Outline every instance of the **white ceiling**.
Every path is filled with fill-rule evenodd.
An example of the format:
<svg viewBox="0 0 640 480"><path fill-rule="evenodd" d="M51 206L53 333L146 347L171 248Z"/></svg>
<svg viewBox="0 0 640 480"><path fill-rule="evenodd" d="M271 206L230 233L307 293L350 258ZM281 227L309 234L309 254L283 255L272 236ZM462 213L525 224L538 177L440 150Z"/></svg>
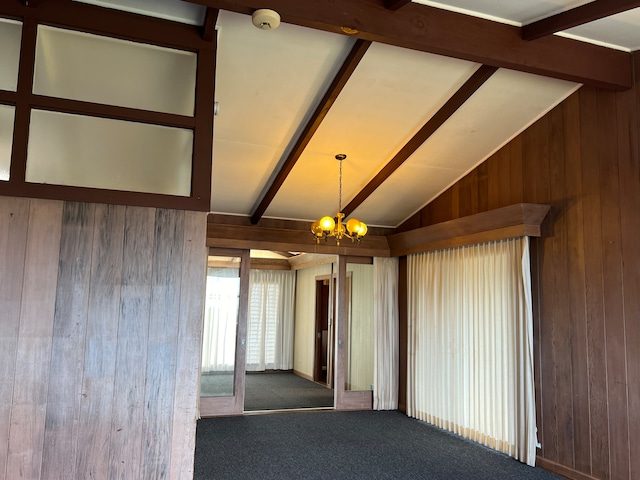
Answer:
<svg viewBox="0 0 640 480"><path fill-rule="evenodd" d="M220 107L214 126L211 212L250 216L291 148L354 44L354 38L283 23L277 30L265 31L253 27L250 16L221 11L217 21L218 39L215 100ZM264 217L310 220L338 211L338 163L333 156L345 152L342 206L347 204L481 65L475 63L374 43L365 55L268 208ZM371 225L396 227L577 89L579 84L500 69L379 188L355 210L354 215ZM523 25L588 2L583 0L456 0L418 2L515 25ZM637 9L558 33L628 51L640 48L640 15ZM200 7L176 0L81 0L92 3L200 25L205 11Z"/></svg>

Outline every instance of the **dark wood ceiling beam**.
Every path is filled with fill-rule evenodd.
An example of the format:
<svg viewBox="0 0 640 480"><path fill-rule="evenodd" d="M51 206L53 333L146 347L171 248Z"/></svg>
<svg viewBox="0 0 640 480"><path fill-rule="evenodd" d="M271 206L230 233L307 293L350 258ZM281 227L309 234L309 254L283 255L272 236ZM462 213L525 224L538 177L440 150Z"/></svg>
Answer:
<svg viewBox="0 0 640 480"><path fill-rule="evenodd" d="M282 162L279 170L268 189L259 201L251 216L251 223L257 224L282 185L332 106L371 44L371 41L357 40L322 99L307 123L291 151Z"/></svg>
<svg viewBox="0 0 640 480"><path fill-rule="evenodd" d="M424 125L366 186L343 209L343 213L348 217L359 206L407 160L411 155L465 103L496 71L496 67L482 65L456 92Z"/></svg>
<svg viewBox="0 0 640 480"><path fill-rule="evenodd" d="M122 39L193 51L213 48L211 41L204 40L201 35L201 27L136 14L67 0L39 0L34 8L32 0L25 6L18 0L1 0L0 5L0 16L20 20L33 19L39 23L73 29L95 34L112 36Z"/></svg>
<svg viewBox="0 0 640 480"><path fill-rule="evenodd" d="M408 4L411 3L411 0L385 0L384 5L385 3L385 8L389 9L387 10L395 11Z"/></svg>
<svg viewBox="0 0 640 480"><path fill-rule="evenodd" d="M201 35L203 39L208 42L212 41L215 34L215 28L217 21L219 13L219 9L215 9L207 6L204 23L201 30Z"/></svg>
<svg viewBox="0 0 640 480"><path fill-rule="evenodd" d="M531 23L522 27L522 38L528 41L541 38L570 28L590 22L635 8L640 7L640 1L636 0L597 0Z"/></svg>
<svg viewBox="0 0 640 480"><path fill-rule="evenodd" d="M317 0L310 2L295 0L270 0L269 7L279 12L284 22L342 34L344 26L356 30L355 35L359 38L467 60L479 63L562 79L604 88L618 90L630 88L632 84L632 61L629 53L556 36L545 37L536 42L530 42L522 39L522 28L411 2L395 12L389 12L380 0ZM263 0L189 0L196 3L231 11L248 14L264 5Z"/></svg>

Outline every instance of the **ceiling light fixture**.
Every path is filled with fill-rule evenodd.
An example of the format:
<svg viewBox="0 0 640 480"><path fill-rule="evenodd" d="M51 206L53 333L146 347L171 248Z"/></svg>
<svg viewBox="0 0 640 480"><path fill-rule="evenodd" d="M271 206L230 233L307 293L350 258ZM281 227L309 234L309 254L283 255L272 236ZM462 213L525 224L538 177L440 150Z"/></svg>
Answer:
<svg viewBox="0 0 640 480"><path fill-rule="evenodd" d="M344 154L338 154L334 157L340 162L339 177L339 190L338 213L333 217L329 216L325 216L311 224L311 231L315 238L318 244L322 238L326 241L330 236L336 239L336 245L340 245L341 238L346 237L359 244L361 239L367 232L367 228L366 224L354 218L345 221L345 215L341 212L342 208L342 162L348 157Z"/></svg>

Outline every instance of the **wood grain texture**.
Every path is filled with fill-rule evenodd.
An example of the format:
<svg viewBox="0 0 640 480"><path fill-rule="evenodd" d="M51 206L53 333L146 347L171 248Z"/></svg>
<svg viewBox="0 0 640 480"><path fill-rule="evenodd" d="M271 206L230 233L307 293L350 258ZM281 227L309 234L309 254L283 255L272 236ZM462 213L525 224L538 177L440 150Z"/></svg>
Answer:
<svg viewBox="0 0 640 480"><path fill-rule="evenodd" d="M8 441L8 455L6 469L6 478L35 480L40 479L45 429L45 419L53 327L63 204L59 201L31 200L26 246L20 317L20 328L16 356L16 367L14 381L10 431Z"/></svg>
<svg viewBox="0 0 640 480"><path fill-rule="evenodd" d="M508 200L552 205L550 213L541 226L541 237L531 241L535 379L540 465L569 478L632 480L640 477L640 458L636 453L640 437L640 298L637 293L640 288L640 248L637 239L640 234L640 118L640 89L638 85L628 91L614 93L584 86L457 183L460 188L452 188L410 219L410 228L426 228L434 218L442 218L442 211L453 218L454 195L458 195L461 211L470 206L470 193L477 189L478 209L483 212ZM636 65L640 69L640 55L634 54Z"/></svg>
<svg viewBox="0 0 640 480"><path fill-rule="evenodd" d="M177 346L180 306L180 290L182 270L184 217L184 211L157 209L155 219L155 246L153 254L153 270L151 288L151 298L146 357L146 370L142 440L142 463L141 478L163 479L169 477L171 443L173 422L172 413L174 406Z"/></svg>
<svg viewBox="0 0 640 480"><path fill-rule="evenodd" d="M540 225L550 209L548 205L516 204L489 211L438 223L417 229L388 236L391 256L399 256L452 247L516 237L525 235L540 236Z"/></svg>
<svg viewBox="0 0 640 480"><path fill-rule="evenodd" d="M76 455L84 356L85 336L87 320L94 218L94 205L70 202L66 202L63 207L55 311L53 322L53 331L46 412L44 447L42 463L42 478L61 480L75 478Z"/></svg>
<svg viewBox="0 0 640 480"><path fill-rule="evenodd" d="M29 213L30 200L8 197L0 197L0 273L0 340L0 438L9 438L11 410L16 364L16 352L18 344L22 292ZM8 445L0 445L0 476L4 476L7 463Z"/></svg>
<svg viewBox="0 0 640 480"><path fill-rule="evenodd" d="M204 307L207 251L206 246L206 213L185 212L182 254L182 270L177 349L176 354L176 378L172 433L172 446L169 478L179 480L190 480L193 476L193 453L195 449L195 433L197 414L200 358L201 354Z"/></svg>
<svg viewBox="0 0 640 480"><path fill-rule="evenodd" d="M142 454L142 437L144 410L148 332L151 309L151 289L154 258L153 254L155 242L155 209L132 207L126 209L124 236L122 277L115 375L113 414L111 425L109 463L109 478L141 478Z"/></svg>
<svg viewBox="0 0 640 480"><path fill-rule="evenodd" d="M171 478L192 478L196 406L204 282L206 214L170 210L0 197L0 347L0 428L7 442L0 446L0 478L14 479L67 478L163 478L174 472Z"/></svg>
<svg viewBox="0 0 640 480"><path fill-rule="evenodd" d="M76 466L77 478L107 479L109 471L109 444L114 397L114 386L120 303L120 287L122 272L124 229L126 208L121 206L95 205L95 227L93 232L89 298L84 353L84 371L81 387L78 427Z"/></svg>
<svg viewBox="0 0 640 480"><path fill-rule="evenodd" d="M573 95L563 104L564 124L564 135L566 158L566 173L565 177L566 197L566 227L568 232L574 232L574 235L567 235L567 252L568 300L570 320L571 355L573 402L574 460L574 469L581 471L590 471L590 440L588 423L581 420L589 417L588 374L587 352L586 299L585 286L584 217L583 203L578 200L582 192L582 167L580 155L580 131L579 96Z"/></svg>
<svg viewBox="0 0 640 480"><path fill-rule="evenodd" d="M619 161L620 155L617 132L619 129L617 124L616 95L609 92L598 92L598 133L599 152L602 225L603 277L604 299L607 403L609 412L608 419L608 427L610 434L609 456L611 478L629 478L629 455L627 393L626 375L625 326L623 297L622 266L619 183Z"/></svg>
<svg viewBox="0 0 640 480"><path fill-rule="evenodd" d="M637 240L637 232L640 232L640 216L638 210L640 203L640 116L638 112L640 107L640 92L636 87L636 91L630 91L620 95L618 106L619 146L626 150L628 144L629 154L620 156L620 203L622 238L622 251L624 259L630 258L635 259L640 258L640 245ZM640 351L637 347L640 343L640 299L637 294L640 290L640 271L637 267L637 262L624 261L623 265L624 297L624 309L626 326L626 340L629 428L629 442L631 447L640 445L640 387ZM640 478L640 455L632 454L630 458L630 478ZM640 55L634 54L636 72L640 70Z"/></svg>

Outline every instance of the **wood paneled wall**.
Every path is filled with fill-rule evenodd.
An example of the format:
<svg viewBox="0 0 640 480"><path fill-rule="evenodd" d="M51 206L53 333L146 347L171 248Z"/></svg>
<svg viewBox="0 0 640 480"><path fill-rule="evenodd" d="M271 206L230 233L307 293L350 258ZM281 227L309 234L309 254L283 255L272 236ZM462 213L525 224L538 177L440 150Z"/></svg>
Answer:
<svg viewBox="0 0 640 480"><path fill-rule="evenodd" d="M539 439L542 445L538 464L568 477L625 480L640 480L640 303L640 191L639 136L640 84L633 89L618 93L583 87L448 190L403 225L403 231L521 202L549 204L552 208L542 227L542 238L532 240L532 261L534 290L536 394ZM636 55L636 72L640 72L640 57Z"/></svg>
<svg viewBox="0 0 640 480"><path fill-rule="evenodd" d="M162 209L0 197L0 439L0 478L12 479L164 478L192 479L202 318L206 261L206 214Z"/></svg>

